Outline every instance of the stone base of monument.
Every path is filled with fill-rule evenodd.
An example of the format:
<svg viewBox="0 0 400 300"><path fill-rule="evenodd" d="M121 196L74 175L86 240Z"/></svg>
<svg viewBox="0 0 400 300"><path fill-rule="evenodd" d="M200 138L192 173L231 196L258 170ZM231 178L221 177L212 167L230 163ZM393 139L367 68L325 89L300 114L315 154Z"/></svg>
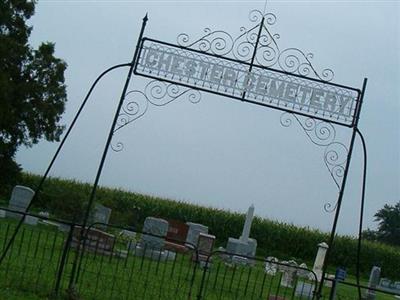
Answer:
<svg viewBox="0 0 400 300"><path fill-rule="evenodd" d="M254 260L250 259L248 259L254 257L255 257L257 245L257 241L254 239L250 238L245 242L239 239L231 238L229 238L227 243L226 252L230 254L233 254L233 256L229 255L227 255L232 263L243 264L253 264ZM249 257L249 258L239 257L244 256Z"/></svg>
<svg viewBox="0 0 400 300"><path fill-rule="evenodd" d="M143 256L149 258L153 260L162 261L171 261L176 259L176 253L171 251L158 249L144 248L137 244L136 249L134 254L137 256Z"/></svg>
<svg viewBox="0 0 400 300"><path fill-rule="evenodd" d="M250 238L245 242L239 239L231 238L229 238L228 241L226 249L227 252L233 254L246 256L250 257L254 257L256 253L257 243L258 242L254 239Z"/></svg>
<svg viewBox="0 0 400 300"><path fill-rule="evenodd" d="M231 262L236 265L247 265L251 264L251 260L247 258L240 256L233 255L231 258Z"/></svg>

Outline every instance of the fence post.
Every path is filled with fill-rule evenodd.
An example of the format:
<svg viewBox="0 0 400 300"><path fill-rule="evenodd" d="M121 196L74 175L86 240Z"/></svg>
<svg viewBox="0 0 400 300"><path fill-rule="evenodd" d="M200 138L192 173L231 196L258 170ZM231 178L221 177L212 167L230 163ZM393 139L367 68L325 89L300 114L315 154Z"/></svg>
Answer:
<svg viewBox="0 0 400 300"><path fill-rule="evenodd" d="M73 234L75 226L75 224L71 224L67 239L65 243L62 255L58 269L55 287L55 295L57 296L59 292L60 285L62 276L64 272L65 265L67 257L71 244Z"/></svg>
<svg viewBox="0 0 400 300"><path fill-rule="evenodd" d="M201 300L203 295L202 294L205 286L206 274L206 273L209 268L209 263L211 259L211 257L213 253L210 253L207 257L207 259L205 265L203 269L203 273L200 285L199 291L197 296L197 300ZM196 254L197 258L195 263L197 264L198 262L198 252L196 248Z"/></svg>

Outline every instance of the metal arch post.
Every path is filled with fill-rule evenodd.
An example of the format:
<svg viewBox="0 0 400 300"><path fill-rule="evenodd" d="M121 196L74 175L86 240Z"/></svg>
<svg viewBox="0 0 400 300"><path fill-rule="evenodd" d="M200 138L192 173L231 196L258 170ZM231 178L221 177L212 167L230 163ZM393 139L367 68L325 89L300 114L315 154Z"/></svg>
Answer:
<svg viewBox="0 0 400 300"><path fill-rule="evenodd" d="M96 175L86 210L83 222L80 233L80 238L77 249L72 268L70 280L69 285L69 290L72 291L76 283L75 275L77 270L82 262L82 255L80 255L81 249L82 240L86 239L88 231L85 230L93 204L98 184L109 149L112 138L116 125L121 108L124 101L136 61L138 56L139 50L148 18L147 13L143 19L141 29L133 57L130 67L120 98L117 108L115 112L113 120L106 142L98 169Z"/></svg>
<svg viewBox="0 0 400 300"><path fill-rule="evenodd" d="M259 42L261 36L262 30L264 23L265 17L263 16L261 20L256 42L255 42L254 46L254 50L252 56L251 63L250 61L249 74L252 70L254 65L254 61L257 53L257 50ZM242 95L242 101L245 99L246 91L244 91Z"/></svg>
<svg viewBox="0 0 400 300"><path fill-rule="evenodd" d="M354 146L355 139L357 132L357 128L361 109L363 100L365 93L367 82L367 78L364 78L363 84L360 96L360 99L354 124L348 155L346 163L345 171L337 202L337 207L335 213L334 221L332 227L328 243L329 248L328 249L324 261L322 271L322 275L320 283L317 291L316 298L321 300L322 296L322 290L325 279L325 276L330 256L332 251L336 230L342 202L345 188L351 159Z"/></svg>

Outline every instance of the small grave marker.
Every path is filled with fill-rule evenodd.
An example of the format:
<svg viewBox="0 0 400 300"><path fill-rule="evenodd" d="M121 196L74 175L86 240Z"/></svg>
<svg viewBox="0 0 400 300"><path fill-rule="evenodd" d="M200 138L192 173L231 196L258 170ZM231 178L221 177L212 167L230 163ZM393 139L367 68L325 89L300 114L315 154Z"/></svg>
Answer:
<svg viewBox="0 0 400 300"><path fill-rule="evenodd" d="M28 187L17 185L13 188L13 189L9 203L9 209L18 211L22 212L26 212L27 209L33 197L35 192L31 189ZM19 214L10 212L6 212L6 216L19 219L22 218L23 214Z"/></svg>

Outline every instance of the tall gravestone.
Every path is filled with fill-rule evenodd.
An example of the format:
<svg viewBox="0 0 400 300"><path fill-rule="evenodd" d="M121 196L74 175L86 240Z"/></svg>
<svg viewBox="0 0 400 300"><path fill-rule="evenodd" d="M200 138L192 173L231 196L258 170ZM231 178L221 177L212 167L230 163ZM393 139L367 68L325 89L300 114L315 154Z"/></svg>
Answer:
<svg viewBox="0 0 400 300"><path fill-rule="evenodd" d="M317 278L318 282L320 282L322 278L322 274L326 253L329 247L325 242L321 242L323 243L318 244L318 249L316 257L314 262L313 271L315 274Z"/></svg>
<svg viewBox="0 0 400 300"><path fill-rule="evenodd" d="M377 267L378 266L373 266L373 267L370 274L368 285L369 288L371 288L375 289L379 285L380 279L381 268ZM376 294L375 290L369 289L367 289L365 295L365 299L368 300L375 300L376 298Z"/></svg>
<svg viewBox="0 0 400 300"><path fill-rule="evenodd" d="M242 232L242 234L239 239L233 238L229 238L227 244L226 251L231 254L237 255L241 255L250 257L254 257L256 253L257 243L255 239L250 238L250 231L253 218L254 214L254 205L251 205L248 210Z"/></svg>
<svg viewBox="0 0 400 300"><path fill-rule="evenodd" d="M35 193L33 190L28 187L17 185L13 188L13 189L9 203L9 209L22 212L26 212L27 209ZM7 212L6 215L8 217L16 218L20 219L24 215L10 212Z"/></svg>

